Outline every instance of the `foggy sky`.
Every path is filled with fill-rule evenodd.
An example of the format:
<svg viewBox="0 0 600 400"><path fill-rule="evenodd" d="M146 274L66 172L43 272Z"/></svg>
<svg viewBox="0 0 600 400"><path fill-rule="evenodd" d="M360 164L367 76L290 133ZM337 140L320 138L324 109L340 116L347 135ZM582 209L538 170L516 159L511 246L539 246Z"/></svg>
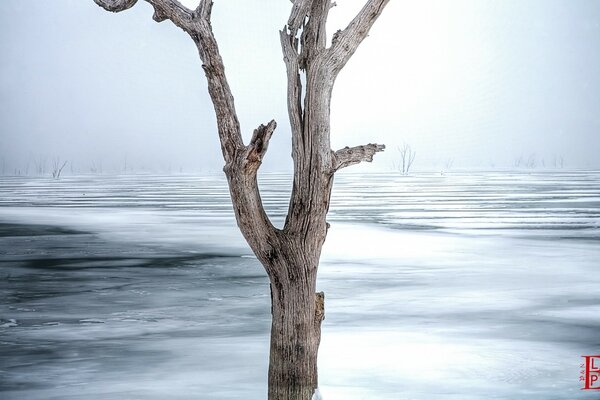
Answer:
<svg viewBox="0 0 600 400"><path fill-rule="evenodd" d="M332 148L376 142L387 144L388 150L363 170L388 169L399 156L395 148L406 141L417 151L416 169L440 169L451 159L455 168L510 168L517 157L534 155L549 166L555 156L562 156L569 168L600 168L600 0L439 0L417 1L393 0L336 82L332 106ZM106 170L128 167L199 171L220 171L222 163L212 106L194 43L168 21L158 24L152 20L152 8L142 1L129 11L117 14L107 13L89 0L1 0L0 5L0 157L7 169L25 169L26 162L59 156L85 172L92 163L102 163ZM289 127L285 99L286 82L278 34L288 17L291 4L288 0L214 0L213 23L246 139L255 127L274 118L279 123L264 163L265 170L287 170L291 168ZM365 0L338 0L329 20L329 34L344 26ZM182 2L193 8L194 0Z"/></svg>

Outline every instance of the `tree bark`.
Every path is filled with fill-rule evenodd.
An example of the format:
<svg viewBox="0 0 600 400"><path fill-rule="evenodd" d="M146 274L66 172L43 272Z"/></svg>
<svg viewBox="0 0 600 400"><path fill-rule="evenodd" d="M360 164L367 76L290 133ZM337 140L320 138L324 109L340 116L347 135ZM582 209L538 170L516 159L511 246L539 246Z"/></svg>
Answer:
<svg viewBox="0 0 600 400"><path fill-rule="evenodd" d="M310 399L318 386L317 369L317 355L321 334L321 322L324 316L323 307L323 293L315 293L317 272L318 258L308 253L303 245L298 241L283 236L281 246L272 259L271 264L277 267L277 274L270 275L272 304L272 322L268 387L269 399Z"/></svg>
<svg viewBox="0 0 600 400"><path fill-rule="evenodd" d="M321 322L324 317L324 293L316 293L316 283L319 260L329 225L326 221L335 171L365 161L370 162L376 152L383 151L384 145L371 144L332 151L330 143L330 105L335 78L357 49L389 0L369 0L347 27L335 33L331 45L327 48L325 27L332 0L294 0L290 16L280 35L288 81L287 95L288 111L292 132L293 184L288 213L283 229L277 229L271 223L263 207L257 182L257 173L268 148L269 141L276 127L275 121L257 127L248 146L243 143L233 97L226 78L224 65L211 26L212 0L200 0L199 6L193 11L184 7L176 0L144 0L154 7L153 19L158 22L170 20L189 35L196 45L208 83L208 90L215 109L221 148L225 162L224 171L227 178L237 224L252 250L267 272L271 283L272 319L268 398L272 400L310 400L318 386L317 371L317 357L321 334ZM133 7L138 0L93 0L107 11L119 12ZM302 87L302 73L306 78L306 88Z"/></svg>

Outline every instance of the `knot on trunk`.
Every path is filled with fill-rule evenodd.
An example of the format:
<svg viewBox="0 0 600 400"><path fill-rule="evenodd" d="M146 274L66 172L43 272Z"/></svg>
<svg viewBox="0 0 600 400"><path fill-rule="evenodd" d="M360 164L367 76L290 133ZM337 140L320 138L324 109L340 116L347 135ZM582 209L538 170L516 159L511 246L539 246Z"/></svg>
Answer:
<svg viewBox="0 0 600 400"><path fill-rule="evenodd" d="M322 320L323 321L325 317L324 312L324 304L325 296L323 291L315 293L315 319L317 324L320 324Z"/></svg>

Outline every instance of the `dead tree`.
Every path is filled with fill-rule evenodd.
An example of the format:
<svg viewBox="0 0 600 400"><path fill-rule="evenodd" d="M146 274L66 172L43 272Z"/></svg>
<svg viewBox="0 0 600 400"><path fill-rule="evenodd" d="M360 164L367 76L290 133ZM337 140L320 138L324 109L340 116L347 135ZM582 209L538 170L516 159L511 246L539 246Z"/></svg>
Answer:
<svg viewBox="0 0 600 400"><path fill-rule="evenodd" d="M403 175L407 175L413 163L416 156L416 152L412 150L411 146L405 143L404 143L402 147L397 147L400 154L402 164L401 171Z"/></svg>
<svg viewBox="0 0 600 400"><path fill-rule="evenodd" d="M518 156L520 157L515 158L514 162L513 164L515 168L520 168L523 162L523 155Z"/></svg>
<svg viewBox="0 0 600 400"><path fill-rule="evenodd" d="M102 161L97 162L94 160L92 160L91 163L90 168L90 172L94 174L102 174Z"/></svg>
<svg viewBox="0 0 600 400"><path fill-rule="evenodd" d="M446 171L450 171L451 170L453 166L454 160L453 158L448 158L445 163L445 169Z"/></svg>
<svg viewBox="0 0 600 400"><path fill-rule="evenodd" d="M564 166L564 159L562 155L557 156L555 155L554 154L553 161L553 167L562 169Z"/></svg>
<svg viewBox="0 0 600 400"><path fill-rule="evenodd" d="M53 159L52 172L52 177L55 179L60 179L60 174L61 176L62 171L68 162L69 161L64 161L61 165L60 160L60 159L61 158L57 157Z"/></svg>
<svg viewBox="0 0 600 400"><path fill-rule="evenodd" d="M528 169L532 169L536 168L537 164L537 162L536 155L533 153L529 155L526 162L526 166Z"/></svg>
<svg viewBox="0 0 600 400"><path fill-rule="evenodd" d="M335 172L350 165L372 160L375 153L384 150L384 145L370 144L332 151L330 143L330 102L335 79L367 35L389 0L369 0L344 30L337 30L328 46L325 28L332 0L294 0L289 18L279 34L287 73L287 103L292 136L292 155L294 167L293 185L287 217L282 230L273 226L263 207L257 183L257 173L276 127L274 120L256 128L248 144L244 145L232 94L225 73L224 65L211 25L212 0L200 0L197 9L189 10L176 0L144 0L154 7L153 19L158 22L169 20L189 35L196 45L208 83L208 91L214 106L227 180L238 226L254 253L265 269L271 282L272 320L268 392L270 400L309 400L317 387L317 354L324 315L324 294L316 292L316 280L320 254L329 227L326 219ZM138 0L93 0L107 11L118 12L131 8Z"/></svg>

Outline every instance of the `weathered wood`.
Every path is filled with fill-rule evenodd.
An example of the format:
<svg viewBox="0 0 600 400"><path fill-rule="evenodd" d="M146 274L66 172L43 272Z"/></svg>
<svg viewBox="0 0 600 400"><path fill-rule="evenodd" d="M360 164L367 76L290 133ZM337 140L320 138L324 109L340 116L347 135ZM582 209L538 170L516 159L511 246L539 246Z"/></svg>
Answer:
<svg viewBox="0 0 600 400"><path fill-rule="evenodd" d="M112 12L120 12L128 9L134 6L137 2L137 0L94 0L94 2L106 10Z"/></svg>
<svg viewBox="0 0 600 400"><path fill-rule="evenodd" d="M373 157L376 152L380 152L385 149L385 145L370 144L353 147L346 147L335 152L334 155L335 159L333 169L338 170L345 167L363 162L372 162Z"/></svg>
<svg viewBox="0 0 600 400"><path fill-rule="evenodd" d="M313 0L292 0L293 4L289 19L287 24L289 28L293 35L302 27L311 7Z"/></svg>
<svg viewBox="0 0 600 400"><path fill-rule="evenodd" d="M292 134L292 156L294 164L293 188L284 229L277 229L271 223L263 207L257 181L257 174L276 126L275 120L260 126L254 132L248 145L244 145L232 94L226 78L224 65L211 26L212 0L202 0L194 11L184 8L177 0L144 0L154 7L154 21L170 20L188 34L196 45L208 83L208 90L214 106L222 152L225 162L224 170L227 180L238 227L267 273L271 282L272 320L268 400L310 400L317 386L317 356L321 333L321 322L324 317L324 293L316 293L316 282L319 259L329 225L326 221L335 170L364 161L371 161L375 153L383 150L385 146L372 144L332 151L330 143L330 108L333 86L337 75L363 40L389 0L369 0L345 30L336 32L331 47L327 47L325 30L329 9L336 4L328 0L292 0L293 6L286 26L279 32L287 74L287 102ZM93 0L107 11L120 12L132 7L138 0ZM302 73L306 79L302 86Z"/></svg>
<svg viewBox="0 0 600 400"><path fill-rule="evenodd" d="M330 49L330 55L333 68L336 74L344 67L362 42L368 35L371 28L383 11L384 7L389 3L389 0L368 0L362 9L344 30L338 31Z"/></svg>
<svg viewBox="0 0 600 400"><path fill-rule="evenodd" d="M318 258L305 243L285 235L279 235L279 245L271 255L271 263L275 268L271 275L272 315L271 344L268 384L269 399L310 399L318 385L317 370L317 355L320 338L321 319L317 308L318 303L315 294Z"/></svg>

